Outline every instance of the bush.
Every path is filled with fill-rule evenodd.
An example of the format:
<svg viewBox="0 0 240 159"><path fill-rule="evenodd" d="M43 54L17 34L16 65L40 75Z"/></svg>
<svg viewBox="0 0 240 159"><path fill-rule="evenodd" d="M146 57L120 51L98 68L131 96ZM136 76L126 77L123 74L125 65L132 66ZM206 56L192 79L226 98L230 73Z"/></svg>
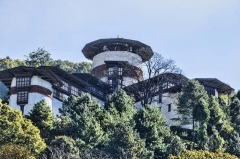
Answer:
<svg viewBox="0 0 240 159"><path fill-rule="evenodd" d="M223 153L223 151L221 151L217 150L214 154L214 152L205 151L201 150L197 151L198 150L190 151L188 150L176 156L174 156L170 154L168 157L168 159L237 159L239 158L235 156L227 153Z"/></svg>
<svg viewBox="0 0 240 159"><path fill-rule="evenodd" d="M1 147L0 148L0 159L35 159L34 155L30 153L31 152L26 149L26 148L16 145L5 145Z"/></svg>

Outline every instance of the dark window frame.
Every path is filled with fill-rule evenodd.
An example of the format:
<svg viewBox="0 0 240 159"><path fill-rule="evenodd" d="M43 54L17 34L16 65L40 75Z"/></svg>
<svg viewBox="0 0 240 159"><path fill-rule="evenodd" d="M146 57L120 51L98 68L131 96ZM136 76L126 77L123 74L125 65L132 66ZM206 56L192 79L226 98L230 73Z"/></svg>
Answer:
<svg viewBox="0 0 240 159"><path fill-rule="evenodd" d="M31 84L31 77L16 77L16 87L19 87L17 88L22 87L29 87Z"/></svg>
<svg viewBox="0 0 240 159"><path fill-rule="evenodd" d="M18 106L20 104L27 104L28 102L28 98L29 94L28 91L21 91L17 92L17 102Z"/></svg>
<svg viewBox="0 0 240 159"><path fill-rule="evenodd" d="M171 103L169 104L168 105L168 112L171 112L172 103Z"/></svg>

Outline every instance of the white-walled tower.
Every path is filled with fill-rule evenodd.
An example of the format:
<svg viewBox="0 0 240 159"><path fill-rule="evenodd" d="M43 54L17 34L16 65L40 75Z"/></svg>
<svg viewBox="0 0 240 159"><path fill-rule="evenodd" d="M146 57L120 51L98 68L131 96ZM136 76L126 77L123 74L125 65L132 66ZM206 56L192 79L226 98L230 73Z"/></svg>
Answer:
<svg viewBox="0 0 240 159"><path fill-rule="evenodd" d="M92 74L97 77L101 79L102 81L106 82L111 86L113 90L127 86L132 84L138 81L143 79L141 66L142 62L148 61L152 57L153 53L149 46L138 41L120 38L113 38L111 39L102 39L91 42L85 45L82 51L86 58L93 61L92 64ZM141 51L142 48L147 49L148 52Z"/></svg>

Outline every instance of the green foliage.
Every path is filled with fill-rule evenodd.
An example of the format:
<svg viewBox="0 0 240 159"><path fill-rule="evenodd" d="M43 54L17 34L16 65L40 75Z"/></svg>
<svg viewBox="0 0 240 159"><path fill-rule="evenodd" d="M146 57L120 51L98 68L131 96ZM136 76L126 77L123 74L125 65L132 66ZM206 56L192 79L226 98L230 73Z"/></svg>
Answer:
<svg viewBox="0 0 240 159"><path fill-rule="evenodd" d="M0 58L0 71L12 68L19 66L26 66L26 65L25 61L19 60L20 59L15 60L10 58L11 57L7 57L5 58Z"/></svg>
<svg viewBox="0 0 240 159"><path fill-rule="evenodd" d="M53 128L54 124L54 116L52 112L50 107L47 104L45 100L42 100L34 105L33 108L26 117L32 121L33 125L34 125L40 129L40 133L41 137L45 139L46 142L48 142L48 140L51 136L51 132Z"/></svg>
<svg viewBox="0 0 240 159"><path fill-rule="evenodd" d="M176 136L172 136L170 144L167 146L167 150L166 151L167 155L171 154L173 155L177 155L184 152L186 149L185 145L182 141L180 137Z"/></svg>
<svg viewBox="0 0 240 159"><path fill-rule="evenodd" d="M4 145L0 147L0 159L35 159L34 155L30 153L30 151L25 148L24 147L12 144L8 145Z"/></svg>
<svg viewBox="0 0 240 159"><path fill-rule="evenodd" d="M234 131L230 133L226 136L225 140L226 138L226 152L229 152L227 153L233 154L239 157L240 157L240 140L239 133L238 133L235 131Z"/></svg>
<svg viewBox="0 0 240 159"><path fill-rule="evenodd" d="M166 144L164 141L166 138L170 136L170 129L167 125L166 127L166 121L163 117L159 108L155 107L147 106L146 108L142 107L137 113L135 117L136 127L142 139L146 140L146 146L149 150L154 151L155 155L155 159L156 157L157 156L161 156L161 154L164 154L166 150Z"/></svg>
<svg viewBox="0 0 240 159"><path fill-rule="evenodd" d="M76 63L68 61L56 60L55 62L54 60L53 66L55 66L60 68L70 73L89 73L91 69L91 63L85 62Z"/></svg>
<svg viewBox="0 0 240 159"><path fill-rule="evenodd" d="M198 81L194 80L190 80L182 89L182 91L179 97L178 98L178 108L177 110L181 117L180 122L183 124L192 124L193 126L193 131L195 134L195 121L199 122L198 123L198 137L199 147L203 149L208 149L206 141L208 139L207 130L207 123L210 117L210 112L208 108L209 105L208 100L208 96L204 88ZM195 138L194 136L193 139Z"/></svg>
<svg viewBox="0 0 240 159"><path fill-rule="evenodd" d="M83 159L113 159L108 153L108 152L100 150L92 149L94 150L88 150L81 154L80 158Z"/></svg>
<svg viewBox="0 0 240 159"><path fill-rule="evenodd" d="M50 145L56 149L58 150L62 150L66 156L70 157L72 159L79 158L79 150L76 144L75 139L74 141L71 137L63 136L56 136L54 140L51 141Z"/></svg>
<svg viewBox="0 0 240 159"><path fill-rule="evenodd" d="M240 90L238 90L236 96L240 101Z"/></svg>
<svg viewBox="0 0 240 159"><path fill-rule="evenodd" d="M229 124L225 119L225 115L219 104L218 98L214 96L210 96L209 99L209 103L210 117L208 121L208 125L207 131L208 129L208 134L209 138L207 139L208 145L208 150L212 151L216 151L218 149L223 149L223 146L225 142L223 138L220 136L219 132L220 132L224 129L226 125L230 125Z"/></svg>
<svg viewBox="0 0 240 159"><path fill-rule="evenodd" d="M229 95L225 95L227 94L219 96L219 103L223 111L226 116L226 117L230 117L230 107L232 95L231 94Z"/></svg>
<svg viewBox="0 0 240 159"><path fill-rule="evenodd" d="M222 151L218 151L214 153L212 152L200 150L198 151L196 150L192 151L188 151L188 150L176 156L170 155L169 154L168 159L238 159L238 157L231 155L227 153L223 153Z"/></svg>
<svg viewBox="0 0 240 159"><path fill-rule="evenodd" d="M100 122L102 115L102 111L100 108L100 106L96 100L93 100L89 94L86 94L82 96L77 98L73 96L70 96L67 101L66 99L63 103L62 109L60 109L61 117L66 119L65 126L61 131L64 132L68 132L68 134L62 134L72 136L73 139L76 140L78 146L81 152L85 151L86 149L90 149L95 147L102 141L104 137L103 135L103 131L101 127ZM69 130L64 130L64 128L66 128Z"/></svg>
<svg viewBox="0 0 240 159"><path fill-rule="evenodd" d="M37 50L30 53L28 54L30 55L26 56L27 59L25 61L28 67L29 66L35 67L42 66L50 66L53 61L53 60L50 56L51 54L47 51L43 49L45 48L40 48L40 46Z"/></svg>
<svg viewBox="0 0 240 159"><path fill-rule="evenodd" d="M233 126L237 127L239 123L240 113L240 101L237 97L233 97L230 104L230 112L231 122L237 124Z"/></svg>
<svg viewBox="0 0 240 159"><path fill-rule="evenodd" d="M135 124L133 118L136 113L136 111L134 107L134 103L131 97L127 95L125 91L119 90L110 95L110 96L105 103L104 107L105 109L105 117L103 123L104 129L109 137L108 143L105 148L107 152L109 152L113 158L149 158L152 156L152 152L147 150L145 147L145 140L140 138L138 131L134 130Z"/></svg>
<svg viewBox="0 0 240 159"><path fill-rule="evenodd" d="M18 110L14 110L10 108L7 104L2 104L0 100L0 145L10 144L14 144L25 147L27 149L32 153L36 154L40 154L46 147L46 145L42 139L41 140L39 129L36 127L32 125L31 121L27 119L22 117L22 113Z"/></svg>
<svg viewBox="0 0 240 159"><path fill-rule="evenodd" d="M195 121L204 122L208 120L209 118L210 113L208 109L208 96L204 88L198 81L194 80L190 80L182 89L182 91L178 99L178 108L177 110L180 115L181 113L181 123L184 124L192 124L192 120L194 119Z"/></svg>
<svg viewBox="0 0 240 159"><path fill-rule="evenodd" d="M122 122L122 123L117 124L113 132L109 137L110 139L107 147L106 148L107 152L109 152L113 158L130 158L134 159L141 158L141 159L148 158L152 158L153 155L151 151L149 151L145 148L145 144L144 140L140 138L139 134L129 125L125 123Z"/></svg>
<svg viewBox="0 0 240 159"><path fill-rule="evenodd" d="M105 130L110 129L120 123L128 123L133 126L134 125L133 121L133 117L136 112L135 108L134 107L134 102L132 98L126 94L126 92L120 89L112 94L106 101L104 105L105 110L104 115L105 113L105 118L103 122L104 128Z"/></svg>

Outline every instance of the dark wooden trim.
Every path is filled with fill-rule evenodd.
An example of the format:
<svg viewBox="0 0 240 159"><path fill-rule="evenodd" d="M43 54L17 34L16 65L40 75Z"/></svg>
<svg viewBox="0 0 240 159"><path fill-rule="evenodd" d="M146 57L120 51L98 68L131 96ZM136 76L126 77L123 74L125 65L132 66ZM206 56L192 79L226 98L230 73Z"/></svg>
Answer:
<svg viewBox="0 0 240 159"><path fill-rule="evenodd" d="M52 91L51 91L48 89L41 86L35 85L31 85L30 87L26 87L26 89L21 89L19 90L18 87L11 87L10 94L10 95L17 94L18 91L23 91L24 91L24 90L29 92L30 93L38 93L46 96L52 99Z"/></svg>
<svg viewBox="0 0 240 159"><path fill-rule="evenodd" d="M135 66L133 66L125 65L127 66L123 66L123 71L122 75L123 77L127 77L135 79L138 79L140 82L142 79L142 70L139 68ZM108 72L108 66L105 64L103 64L98 66L94 68L93 68L91 73L95 76L99 78L106 77L108 77L107 72L108 74L107 70ZM131 68L131 69L129 68L130 66Z"/></svg>

